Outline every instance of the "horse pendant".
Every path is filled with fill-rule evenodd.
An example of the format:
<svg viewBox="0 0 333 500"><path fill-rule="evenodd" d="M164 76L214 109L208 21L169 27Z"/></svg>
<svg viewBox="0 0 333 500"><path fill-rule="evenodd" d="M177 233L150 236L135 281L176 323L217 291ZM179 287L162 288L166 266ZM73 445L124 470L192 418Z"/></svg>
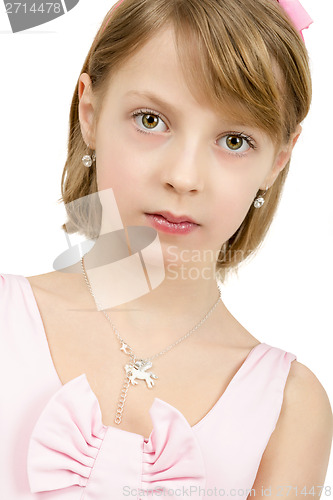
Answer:
<svg viewBox="0 0 333 500"><path fill-rule="evenodd" d="M150 361L142 359L135 361L134 366L126 364L124 368L126 372L128 378L133 385L137 385L138 383L135 379L145 380L148 388L152 388L154 385L154 380L159 377L152 372L147 372L146 370L152 367L152 363Z"/></svg>

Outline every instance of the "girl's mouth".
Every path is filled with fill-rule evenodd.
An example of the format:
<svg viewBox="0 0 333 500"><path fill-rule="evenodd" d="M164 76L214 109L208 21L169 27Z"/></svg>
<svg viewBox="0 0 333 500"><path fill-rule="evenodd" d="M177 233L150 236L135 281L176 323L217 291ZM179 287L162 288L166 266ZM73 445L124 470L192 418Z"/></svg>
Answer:
<svg viewBox="0 0 333 500"><path fill-rule="evenodd" d="M163 232L170 234L177 234L181 235L184 234L188 234L194 230L200 226L194 223L188 222L187 221L176 223L170 222L165 218L161 215L157 214L146 214L145 215L149 223L156 229Z"/></svg>

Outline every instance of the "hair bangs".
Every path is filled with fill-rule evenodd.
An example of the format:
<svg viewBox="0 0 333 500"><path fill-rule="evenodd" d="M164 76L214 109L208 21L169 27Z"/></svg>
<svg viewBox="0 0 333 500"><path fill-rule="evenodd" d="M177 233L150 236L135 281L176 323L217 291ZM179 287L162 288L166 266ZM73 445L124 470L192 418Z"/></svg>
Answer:
<svg viewBox="0 0 333 500"><path fill-rule="evenodd" d="M175 35L179 58L184 71L184 76L193 96L201 103L205 103L215 109L217 113L225 113L233 120L253 126L263 130L271 138L274 143L281 143L283 136L283 78L278 66L268 52L266 47L261 38L253 29L248 29L247 38L244 33L242 37L233 35L228 19L223 17L219 19L219 33L215 32L210 24L209 36L200 29L201 22L194 17L192 10L185 16L186 3L179 3L180 15L175 15L174 22ZM199 15L198 8L195 12Z"/></svg>

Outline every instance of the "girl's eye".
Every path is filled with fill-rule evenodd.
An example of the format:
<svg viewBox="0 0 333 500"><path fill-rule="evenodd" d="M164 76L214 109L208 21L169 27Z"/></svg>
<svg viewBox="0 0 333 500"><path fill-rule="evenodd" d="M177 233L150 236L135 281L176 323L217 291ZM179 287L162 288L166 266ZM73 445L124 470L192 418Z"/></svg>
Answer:
<svg viewBox="0 0 333 500"><path fill-rule="evenodd" d="M149 110L142 110L132 113L135 123L139 126L143 126L145 129L139 128L136 130L139 132L146 133L150 134L149 130L160 132L165 132L165 130L157 128L161 123L165 125L164 121L162 119L160 114L156 112L153 112Z"/></svg>
<svg viewBox="0 0 333 500"><path fill-rule="evenodd" d="M232 152L238 156L242 156L250 149L256 149L253 139L249 136L239 133L233 133L224 136L218 141L221 141L223 147L229 151L227 152Z"/></svg>
<svg viewBox="0 0 333 500"><path fill-rule="evenodd" d="M250 149L256 149L257 147L253 139L249 136L243 133L235 132L231 132L218 140L222 142L222 145L228 152L234 156L245 156L245 153ZM147 109L140 109L140 110L132 113L135 122L138 126L137 131L146 134L150 134L149 130L153 131L162 132L166 131L163 127L167 127L161 116L158 112ZM158 127L162 124L162 129Z"/></svg>

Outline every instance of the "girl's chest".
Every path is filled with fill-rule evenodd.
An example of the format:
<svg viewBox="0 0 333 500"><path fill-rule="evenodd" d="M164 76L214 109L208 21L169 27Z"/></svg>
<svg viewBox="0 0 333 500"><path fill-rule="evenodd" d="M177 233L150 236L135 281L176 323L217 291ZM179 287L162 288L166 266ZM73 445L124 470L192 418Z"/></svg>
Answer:
<svg viewBox="0 0 333 500"><path fill-rule="evenodd" d="M181 412L191 427L198 423L215 405L242 364L248 352L228 360L225 352L219 354L218 350L214 350L177 345L174 350L153 360L151 367L135 370L129 366L130 358L112 343L106 342L103 349L96 349L96 343L89 342L89 332L81 330L80 340L74 333L69 337L48 332L48 343L54 366L60 380L64 384L84 373L93 392L98 400L104 425L116 427L148 438L153 426L149 410L156 397L168 403ZM125 390L125 397L120 424L115 423L118 405L123 399ZM155 354L149 351L148 356Z"/></svg>
<svg viewBox="0 0 333 500"><path fill-rule="evenodd" d="M64 384L84 373L98 401L104 425L116 427L148 438L153 426L149 410L156 397L168 403L181 412L191 427L198 423L213 407L220 398L246 358L251 349L259 342L251 336L244 339L244 346L227 347L215 342L205 341L205 335L189 337L164 354L152 359L152 367L139 367L133 370L128 365L131 358L115 335L111 326L102 313L95 315L73 310L57 309L39 289L35 288L34 293L43 323L47 343L46 348L50 353L56 377ZM159 345L155 341L155 347L144 354L139 342L134 340L131 345L137 357L150 357L165 349L168 345ZM115 423L118 405L123 398L125 389L126 393L120 424ZM126 342L126 332L120 332L122 337Z"/></svg>

